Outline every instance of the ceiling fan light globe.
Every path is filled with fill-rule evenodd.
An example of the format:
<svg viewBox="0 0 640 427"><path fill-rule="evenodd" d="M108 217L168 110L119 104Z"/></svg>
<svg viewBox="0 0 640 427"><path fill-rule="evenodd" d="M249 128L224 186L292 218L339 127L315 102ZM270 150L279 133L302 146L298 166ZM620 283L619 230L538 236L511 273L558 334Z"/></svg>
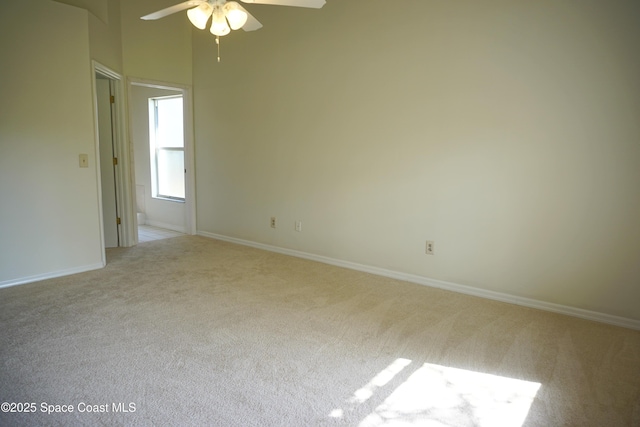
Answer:
<svg viewBox="0 0 640 427"><path fill-rule="evenodd" d="M247 21L249 15L235 2L227 2L224 6L225 15L227 19L232 30L237 30L243 27Z"/></svg>
<svg viewBox="0 0 640 427"><path fill-rule="evenodd" d="M223 36L229 34L231 30L229 26L227 25L222 25L213 23L211 27L210 32L214 35L219 36Z"/></svg>
<svg viewBox="0 0 640 427"><path fill-rule="evenodd" d="M194 8L187 11L187 15L191 23L196 27L200 29L205 29L207 22L213 11L213 7L209 3L205 2Z"/></svg>
<svg viewBox="0 0 640 427"><path fill-rule="evenodd" d="M219 36L223 36L229 34L231 30L223 14L214 14L210 31L214 35Z"/></svg>

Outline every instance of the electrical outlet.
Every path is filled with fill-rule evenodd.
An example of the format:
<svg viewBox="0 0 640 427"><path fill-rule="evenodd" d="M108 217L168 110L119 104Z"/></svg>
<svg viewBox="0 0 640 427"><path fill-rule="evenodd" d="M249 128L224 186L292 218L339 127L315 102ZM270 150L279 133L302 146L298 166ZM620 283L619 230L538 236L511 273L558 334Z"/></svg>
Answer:
<svg viewBox="0 0 640 427"><path fill-rule="evenodd" d="M426 241L426 251L425 251L427 255L434 255L434 242L432 241Z"/></svg>
<svg viewBox="0 0 640 427"><path fill-rule="evenodd" d="M302 231L302 222L300 221L295 221L295 231L300 232Z"/></svg>
<svg viewBox="0 0 640 427"><path fill-rule="evenodd" d="M271 217L270 220L270 227L272 228L276 228L277 224L276 217Z"/></svg>

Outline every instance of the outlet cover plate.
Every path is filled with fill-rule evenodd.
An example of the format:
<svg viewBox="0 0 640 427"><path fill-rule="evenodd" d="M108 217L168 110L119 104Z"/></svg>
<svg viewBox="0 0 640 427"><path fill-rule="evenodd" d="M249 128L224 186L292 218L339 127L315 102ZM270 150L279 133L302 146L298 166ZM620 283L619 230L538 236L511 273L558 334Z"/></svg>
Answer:
<svg viewBox="0 0 640 427"><path fill-rule="evenodd" d="M425 252L427 255L434 255L434 242L432 241L426 241L426 245Z"/></svg>

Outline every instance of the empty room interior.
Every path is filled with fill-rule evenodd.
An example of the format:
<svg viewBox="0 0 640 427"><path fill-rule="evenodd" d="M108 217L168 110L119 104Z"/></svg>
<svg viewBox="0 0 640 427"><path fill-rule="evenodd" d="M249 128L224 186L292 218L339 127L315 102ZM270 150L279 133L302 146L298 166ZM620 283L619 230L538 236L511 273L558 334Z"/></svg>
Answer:
<svg viewBox="0 0 640 427"><path fill-rule="evenodd" d="M507 1L503 0L263 0L252 2L153 0L3 0L0 4L0 286L0 425L440 426L640 426L640 9L638 0ZM160 117L175 118L180 144L160 143ZM239 9L249 13L245 27L213 29ZM193 25L192 6L213 14L204 30ZM183 5L158 19L140 19L177 3ZM138 233L138 226L156 227L156 238ZM178 172L165 179L159 170L170 164Z"/></svg>

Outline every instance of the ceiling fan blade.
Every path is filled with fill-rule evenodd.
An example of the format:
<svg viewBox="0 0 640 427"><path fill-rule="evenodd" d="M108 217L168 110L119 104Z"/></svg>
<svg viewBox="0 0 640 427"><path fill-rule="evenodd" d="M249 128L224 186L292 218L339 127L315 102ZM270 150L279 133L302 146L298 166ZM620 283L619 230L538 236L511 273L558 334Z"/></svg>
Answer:
<svg viewBox="0 0 640 427"><path fill-rule="evenodd" d="M295 7L316 8L318 9L323 7L326 3L326 0L240 0L246 3L250 3L272 5L291 6Z"/></svg>
<svg viewBox="0 0 640 427"><path fill-rule="evenodd" d="M197 6L206 0L190 0L169 7L155 12L141 17L141 19L146 20L154 20L159 19L174 13Z"/></svg>
<svg viewBox="0 0 640 427"><path fill-rule="evenodd" d="M240 5L238 3L238 8L245 12L247 15L247 20L245 24L243 25L242 29L245 31L254 31L259 29L263 27L263 25L253 16L245 9Z"/></svg>

